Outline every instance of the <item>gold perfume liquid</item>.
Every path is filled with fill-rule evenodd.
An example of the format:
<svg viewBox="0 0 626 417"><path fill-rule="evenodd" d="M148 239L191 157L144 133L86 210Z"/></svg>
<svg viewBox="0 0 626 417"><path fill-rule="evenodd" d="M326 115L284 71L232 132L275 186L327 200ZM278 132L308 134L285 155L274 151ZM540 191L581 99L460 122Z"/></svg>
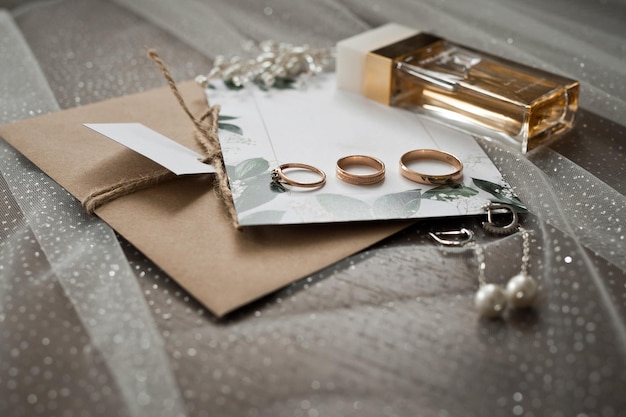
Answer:
<svg viewBox="0 0 626 417"><path fill-rule="evenodd" d="M468 132L514 144L524 153L548 139L572 128L578 105L579 85L576 81L460 45L430 34L414 32L406 37L408 29L394 25L391 31L399 39L367 51L362 58L362 76L359 80L361 93L382 103L415 111ZM338 72L342 72L341 63L346 61L345 46L340 43L338 47ZM353 47L351 52L371 43L371 38ZM347 60L353 60L354 56L348 55ZM340 87L343 79L339 75Z"/></svg>

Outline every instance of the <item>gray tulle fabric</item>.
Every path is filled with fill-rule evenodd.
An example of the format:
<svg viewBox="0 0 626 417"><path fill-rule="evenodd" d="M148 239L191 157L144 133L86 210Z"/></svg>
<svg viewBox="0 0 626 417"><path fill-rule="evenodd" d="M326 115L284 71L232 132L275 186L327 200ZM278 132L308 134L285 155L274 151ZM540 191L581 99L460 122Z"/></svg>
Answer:
<svg viewBox="0 0 626 417"><path fill-rule="evenodd" d="M391 21L427 30L474 47L581 80L581 109L575 130L566 137L524 155L486 139L478 140L529 209L523 225L532 232L530 272L543 287L537 308L494 323L477 319L472 303L478 267L471 249L439 249L426 237L429 230L471 226L485 251L488 281L503 283L520 268L521 236L495 238L482 234L478 219L422 222L391 238L218 321L139 252L98 219L86 215L74 198L4 142L0 141L0 415L257 416L623 416L626 409L626 256L626 128L622 125L626 102L626 29L626 5L619 1L474 0L463 2L432 0L355 1L123 0L69 0L0 2L0 122L5 123L163 85L160 75L145 58L146 48L155 47L180 81L208 71L215 55L237 55L245 41L269 39L322 46Z"/></svg>

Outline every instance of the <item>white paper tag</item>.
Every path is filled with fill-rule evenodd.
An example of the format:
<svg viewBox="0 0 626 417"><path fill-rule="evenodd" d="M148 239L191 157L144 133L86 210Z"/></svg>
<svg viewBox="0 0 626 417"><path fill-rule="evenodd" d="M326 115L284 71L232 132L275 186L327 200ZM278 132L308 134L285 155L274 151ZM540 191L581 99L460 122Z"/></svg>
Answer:
<svg viewBox="0 0 626 417"><path fill-rule="evenodd" d="M212 166L201 162L202 156L194 151L139 123L84 123L85 126L143 155L178 175L214 173L216 169Z"/></svg>

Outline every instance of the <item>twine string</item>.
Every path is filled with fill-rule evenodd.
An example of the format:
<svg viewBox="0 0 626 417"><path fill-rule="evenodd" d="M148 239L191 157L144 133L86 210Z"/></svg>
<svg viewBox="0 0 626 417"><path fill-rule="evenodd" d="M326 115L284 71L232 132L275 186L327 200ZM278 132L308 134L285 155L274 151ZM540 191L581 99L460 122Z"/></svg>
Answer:
<svg viewBox="0 0 626 417"><path fill-rule="evenodd" d="M111 185L92 191L85 199L82 204L87 213L93 215L96 209L101 206L120 197L128 195L135 192L172 179L177 175L168 170L164 169L148 175L144 175L137 178L129 179L125 179Z"/></svg>
<svg viewBox="0 0 626 417"><path fill-rule="evenodd" d="M218 136L218 125L220 106L216 105L211 106L198 118L194 117L182 97L170 72L155 50L148 50L148 56L157 66L161 71L171 91L177 100L180 106L194 125L194 139L201 149L203 154L203 162L211 164L215 169L217 187L215 187L215 192L224 205L234 226L239 228L231 190L229 184ZM168 170L160 170L153 173L135 178L122 180L117 183L95 190L89 194L83 202L83 206L89 214L93 214L97 208L116 199L169 180L176 178L176 175Z"/></svg>

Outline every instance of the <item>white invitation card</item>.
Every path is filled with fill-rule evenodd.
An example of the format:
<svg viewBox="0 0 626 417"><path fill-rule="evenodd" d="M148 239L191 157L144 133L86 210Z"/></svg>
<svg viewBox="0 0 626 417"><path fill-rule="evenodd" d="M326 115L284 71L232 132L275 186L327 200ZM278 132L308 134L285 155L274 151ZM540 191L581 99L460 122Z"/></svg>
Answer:
<svg viewBox="0 0 626 417"><path fill-rule="evenodd" d="M306 85L290 88L289 84L267 90L251 85L238 90L230 89L220 83L205 89L208 100L221 106L219 137L240 226L279 224L317 223L459 216L480 214L488 201L496 201L521 206L521 202L515 197L497 169L472 136L425 119L410 111L386 106L357 95L336 89L334 74L322 74L309 79ZM461 160L464 166L463 179L456 183L436 186L417 183L401 176L398 162L404 153L417 149L433 149L448 152ZM384 181L372 185L355 185L341 181L336 175L336 160L349 155L365 155L377 158L385 164L386 172ZM302 163L321 169L327 176L325 186L314 189L288 186L278 187L271 181L271 170L284 163ZM420 172L436 174L452 168L435 161L421 161ZM309 179L299 178L301 182L315 181L318 177L311 173L285 171L291 176L311 174Z"/></svg>

